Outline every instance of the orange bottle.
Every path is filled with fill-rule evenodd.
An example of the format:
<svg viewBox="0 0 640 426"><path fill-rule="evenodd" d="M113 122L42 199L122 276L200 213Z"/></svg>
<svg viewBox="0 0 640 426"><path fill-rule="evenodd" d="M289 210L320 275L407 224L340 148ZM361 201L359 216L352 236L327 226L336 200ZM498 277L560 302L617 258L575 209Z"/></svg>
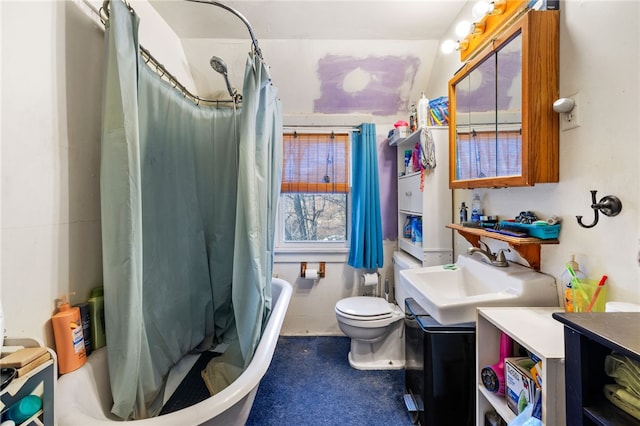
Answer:
<svg viewBox="0 0 640 426"><path fill-rule="evenodd" d="M86 361L86 353L83 336L83 331L79 307L71 307L66 296L62 296L59 310L52 318L52 324L56 346L56 350L58 361L59 373L64 374L75 370L82 366Z"/></svg>

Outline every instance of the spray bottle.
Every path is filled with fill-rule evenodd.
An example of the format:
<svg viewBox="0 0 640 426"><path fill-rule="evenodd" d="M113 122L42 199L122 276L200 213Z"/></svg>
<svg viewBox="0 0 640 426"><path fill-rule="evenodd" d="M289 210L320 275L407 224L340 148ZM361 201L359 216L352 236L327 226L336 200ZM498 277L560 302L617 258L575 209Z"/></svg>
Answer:
<svg viewBox="0 0 640 426"><path fill-rule="evenodd" d="M67 296L63 294L57 313L52 316L52 324L56 346L56 351L58 359L59 373L64 374L75 370L81 367L86 361L86 352L83 335L83 330L79 307L71 307L68 301Z"/></svg>

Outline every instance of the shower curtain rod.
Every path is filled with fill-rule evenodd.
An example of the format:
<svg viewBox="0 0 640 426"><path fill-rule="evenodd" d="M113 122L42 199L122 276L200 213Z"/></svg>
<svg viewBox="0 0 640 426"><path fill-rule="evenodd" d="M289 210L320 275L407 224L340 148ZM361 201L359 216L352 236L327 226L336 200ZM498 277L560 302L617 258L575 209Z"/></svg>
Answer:
<svg viewBox="0 0 640 426"><path fill-rule="evenodd" d="M184 96L188 97L197 104L203 103L210 104L230 103L239 104L242 102L235 99L226 100L226 99L215 100L202 98L193 94L174 76L146 49L141 45L139 45L140 52L148 65L150 63L155 67L156 71L160 76L165 78L176 88L182 92ZM256 54L263 60L261 50L259 49L257 40L254 35L253 30L246 18L234 9L221 3L213 1L197 0L185 0L202 3L206 3L221 7L237 16L244 22L248 29L251 37ZM84 1L98 16L103 24L107 24L102 15L103 12L107 20L109 16L108 7L110 0L103 0L103 4L99 11L94 6L86 0ZM135 13L133 7L125 1L125 4L132 13Z"/></svg>
<svg viewBox="0 0 640 426"><path fill-rule="evenodd" d="M262 52L258 45L258 41L255 35L252 27L249 22L241 13L234 9L222 3L216 1L210 0L185 0L190 2L211 4L212 5L217 6L226 10L233 14L237 17L245 24L252 40L255 52L262 61L263 59Z"/></svg>
<svg viewBox="0 0 640 426"><path fill-rule="evenodd" d="M283 133L305 132L314 133L343 133L360 132L360 128L353 126L345 126L317 125L313 126L313 125L308 126L304 125L283 125Z"/></svg>

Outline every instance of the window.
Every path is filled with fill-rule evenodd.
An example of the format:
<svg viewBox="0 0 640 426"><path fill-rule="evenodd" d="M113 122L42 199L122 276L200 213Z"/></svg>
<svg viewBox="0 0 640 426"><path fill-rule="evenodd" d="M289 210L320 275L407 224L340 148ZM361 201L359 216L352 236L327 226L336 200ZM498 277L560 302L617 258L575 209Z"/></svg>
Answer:
<svg viewBox="0 0 640 426"><path fill-rule="evenodd" d="M279 236L280 246L304 246L313 243L327 245L339 243L343 247L348 238L347 234L349 193L349 135L329 133L323 134L297 133L285 134L283 138L283 171L279 209L280 215L280 229Z"/></svg>

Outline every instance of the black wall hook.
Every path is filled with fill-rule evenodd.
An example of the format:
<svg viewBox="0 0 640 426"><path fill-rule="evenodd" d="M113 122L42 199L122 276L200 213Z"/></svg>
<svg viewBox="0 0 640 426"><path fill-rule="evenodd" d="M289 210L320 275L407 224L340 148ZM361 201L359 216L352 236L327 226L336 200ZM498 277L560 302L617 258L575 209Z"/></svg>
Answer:
<svg viewBox="0 0 640 426"><path fill-rule="evenodd" d="M622 203L616 196L608 195L602 198L599 203L596 203L596 190L590 190L592 201L591 207L594 211L595 216L593 224L585 225L582 222L582 216L576 216L579 225L585 228L592 228L598 223L599 217L599 212L601 212L605 215L610 217L618 215L622 209Z"/></svg>

